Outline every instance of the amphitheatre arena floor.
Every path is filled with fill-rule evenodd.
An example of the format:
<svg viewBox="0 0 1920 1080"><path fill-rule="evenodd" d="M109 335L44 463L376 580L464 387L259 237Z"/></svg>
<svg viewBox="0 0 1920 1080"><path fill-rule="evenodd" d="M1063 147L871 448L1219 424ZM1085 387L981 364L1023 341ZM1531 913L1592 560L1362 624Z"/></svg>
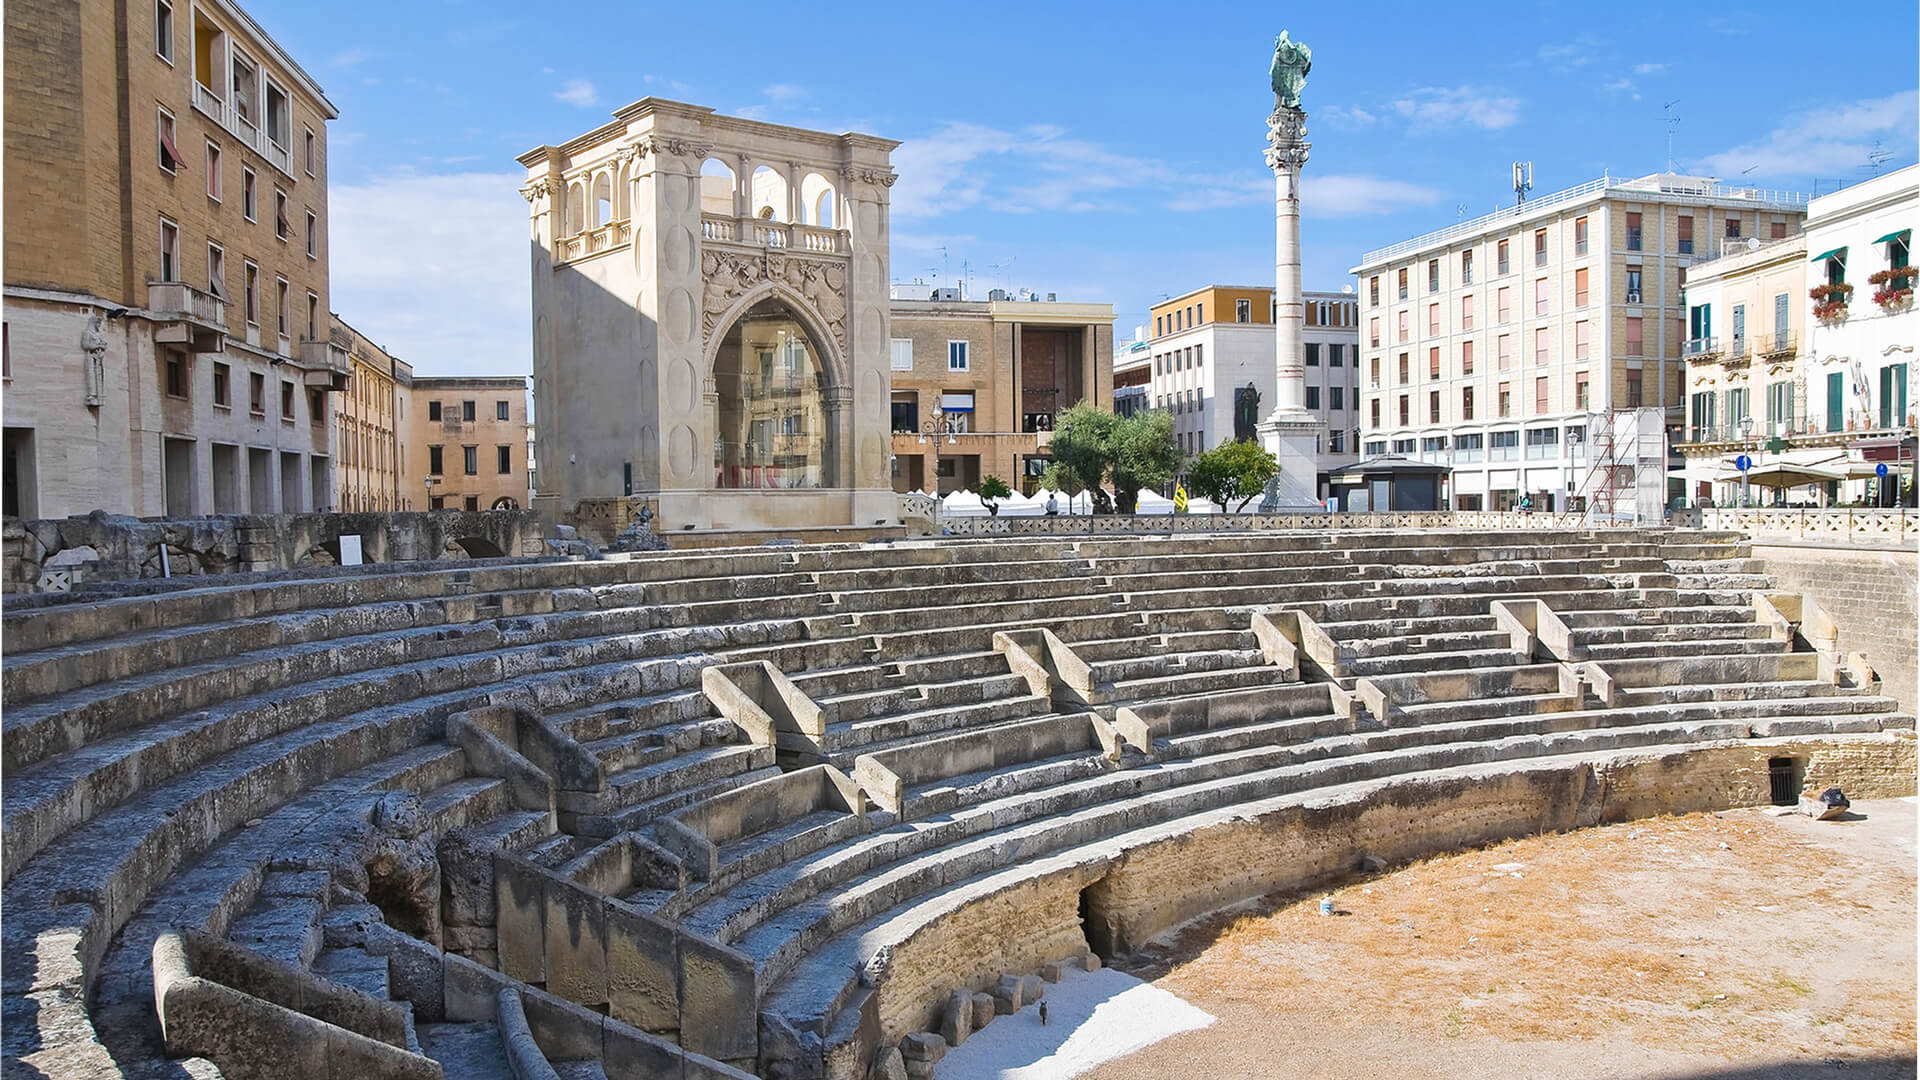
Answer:
<svg viewBox="0 0 1920 1080"><path fill-rule="evenodd" d="M1188 926L1120 965L1219 1018L1209 1027L1179 1034L1081 1075L1096 1080L1141 1080L1204 1073L1208 1080L1282 1075L1306 1078L1683 1078L1913 1077L1916 1045L1916 800L1857 802L1853 820L1826 823L1752 809L1669 817L1521 840L1436 858L1334 888L1337 917L1319 915L1320 892L1278 897Z"/></svg>

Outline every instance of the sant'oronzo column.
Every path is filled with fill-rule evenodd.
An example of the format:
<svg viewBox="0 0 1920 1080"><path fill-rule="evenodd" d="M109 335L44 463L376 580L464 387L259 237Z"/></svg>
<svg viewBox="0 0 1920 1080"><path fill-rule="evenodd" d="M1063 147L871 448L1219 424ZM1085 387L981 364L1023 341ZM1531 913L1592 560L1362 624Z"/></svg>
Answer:
<svg viewBox="0 0 1920 1080"><path fill-rule="evenodd" d="M1300 94L1311 66L1311 50L1303 43L1292 41L1284 30L1276 41L1270 73L1276 106L1268 118L1268 147L1264 156L1276 179L1275 407L1259 428L1264 446L1278 458L1282 474L1261 505L1263 510L1318 507L1317 453L1324 426L1319 416L1305 407L1304 318L1301 273L1299 174L1308 157L1306 114L1300 106Z"/></svg>

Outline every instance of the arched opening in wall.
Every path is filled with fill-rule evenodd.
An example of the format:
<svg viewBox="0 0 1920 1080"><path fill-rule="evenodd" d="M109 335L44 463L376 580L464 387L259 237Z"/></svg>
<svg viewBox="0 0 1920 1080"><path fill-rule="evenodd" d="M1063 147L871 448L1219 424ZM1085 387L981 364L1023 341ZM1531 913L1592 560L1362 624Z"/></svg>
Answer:
<svg viewBox="0 0 1920 1080"><path fill-rule="evenodd" d="M837 478L833 452L839 434L830 430L824 392L827 385L820 347L785 304L771 297L750 309L728 330L720 345L712 368L718 396L715 430L715 487L720 488L788 489L835 487Z"/></svg>
<svg viewBox="0 0 1920 1080"><path fill-rule="evenodd" d="M581 231L585 228L584 190L579 183L571 183L568 189L562 235L572 235Z"/></svg>
<svg viewBox="0 0 1920 1080"><path fill-rule="evenodd" d="M469 558L503 558L506 553L490 540L482 537L459 537L454 542Z"/></svg>
<svg viewBox="0 0 1920 1080"><path fill-rule="evenodd" d="M722 160L709 157L703 163L700 176L701 211L703 215L734 218L736 214L734 199L736 176L733 170Z"/></svg>
<svg viewBox="0 0 1920 1080"><path fill-rule="evenodd" d="M602 172L595 177L593 191L593 211L592 227L598 227L612 221L612 182L609 174Z"/></svg>
<svg viewBox="0 0 1920 1080"><path fill-rule="evenodd" d="M626 220L631 217L630 201L631 179L627 166L623 164L615 173L613 184L612 220Z"/></svg>
<svg viewBox="0 0 1920 1080"><path fill-rule="evenodd" d="M805 223L824 228L836 228L835 213L837 193L832 183L819 172L811 172L804 177L801 184L802 207L806 218Z"/></svg>
<svg viewBox="0 0 1920 1080"><path fill-rule="evenodd" d="M515 510L519 508L517 502L513 497L507 496L502 496L493 501L490 507L491 510Z"/></svg>
<svg viewBox="0 0 1920 1080"><path fill-rule="evenodd" d="M763 165L755 169L751 177L751 187L753 216L760 219L784 222L789 221L788 206L789 185L786 178L774 168Z"/></svg>

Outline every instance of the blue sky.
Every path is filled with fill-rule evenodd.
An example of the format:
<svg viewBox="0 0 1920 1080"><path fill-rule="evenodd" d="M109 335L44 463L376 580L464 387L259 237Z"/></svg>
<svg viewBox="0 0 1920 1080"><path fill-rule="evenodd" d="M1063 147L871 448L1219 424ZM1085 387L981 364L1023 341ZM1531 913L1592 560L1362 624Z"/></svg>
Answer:
<svg viewBox="0 0 1920 1080"><path fill-rule="evenodd" d="M251 0L248 10L321 83L342 114L330 128L333 307L425 374L529 372L527 221L516 154L599 126L616 106L653 94L780 123L896 138L892 270L897 280L971 274L976 293L1002 284L1115 305L1122 339L1160 297L1211 282L1272 283L1272 179L1262 162L1271 41L1283 26L1315 49L1305 98L1314 151L1305 171L1303 243L1307 287L1339 288L1360 253L1506 204L1510 161L1532 159L1539 194L1599 177L1657 172L1667 161L1666 103L1674 100L1676 168L1800 191L1857 181L1876 148L1891 168L1916 161L1915 6L1876 4L1870 14L1793 4L1635 6L1598 27L1591 3L1511 7L1301 5L1291 13L1187 13L1164 4L841 6L819 10L759 3L535 6L442 0L394 3Z"/></svg>

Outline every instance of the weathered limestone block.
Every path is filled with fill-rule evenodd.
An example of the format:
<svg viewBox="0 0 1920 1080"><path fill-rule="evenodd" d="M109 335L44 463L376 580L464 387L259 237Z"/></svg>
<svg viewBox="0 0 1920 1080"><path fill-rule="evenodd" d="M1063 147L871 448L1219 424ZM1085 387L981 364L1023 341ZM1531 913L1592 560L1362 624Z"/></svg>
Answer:
<svg viewBox="0 0 1920 1080"><path fill-rule="evenodd" d="M962 1045L973 1030L973 995L962 988L951 992L941 1019L940 1031L946 1042L955 1048Z"/></svg>
<svg viewBox="0 0 1920 1080"><path fill-rule="evenodd" d="M906 1080L907 1076L905 1061L899 1048L895 1046L885 1046L877 1051L873 1065L868 1074L871 1080Z"/></svg>
<svg viewBox="0 0 1920 1080"><path fill-rule="evenodd" d="M994 1012L1000 1015L1007 1015L1018 1011L1024 1003L1022 980L1017 976L1003 974L989 992L994 1008Z"/></svg>
<svg viewBox="0 0 1920 1080"><path fill-rule="evenodd" d="M970 1017L975 1031L983 1029L1001 1012L1001 1005L996 997L983 992L976 992L970 995L971 1005Z"/></svg>
<svg viewBox="0 0 1920 1080"><path fill-rule="evenodd" d="M914 1032L905 1036L899 1045L899 1050L909 1065L914 1062L937 1063L948 1052L948 1045L945 1040L930 1032Z"/></svg>
<svg viewBox="0 0 1920 1080"><path fill-rule="evenodd" d="M678 985L679 967L675 928L658 918L617 903L609 905L607 924L607 970L610 1016L656 1035L678 1032L681 1022Z"/></svg>

